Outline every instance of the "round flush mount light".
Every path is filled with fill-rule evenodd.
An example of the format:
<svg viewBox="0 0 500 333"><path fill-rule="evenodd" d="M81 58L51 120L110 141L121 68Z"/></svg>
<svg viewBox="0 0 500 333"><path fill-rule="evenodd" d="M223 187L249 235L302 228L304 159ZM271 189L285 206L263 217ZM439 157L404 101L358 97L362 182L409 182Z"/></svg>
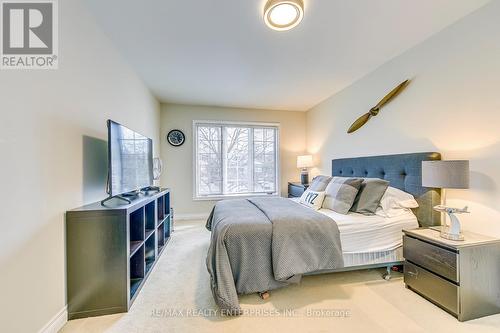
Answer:
<svg viewBox="0 0 500 333"><path fill-rule="evenodd" d="M302 20L304 13L304 6L302 0L268 0L264 9L264 20L267 26L274 30L282 31L289 30L297 26Z"/></svg>

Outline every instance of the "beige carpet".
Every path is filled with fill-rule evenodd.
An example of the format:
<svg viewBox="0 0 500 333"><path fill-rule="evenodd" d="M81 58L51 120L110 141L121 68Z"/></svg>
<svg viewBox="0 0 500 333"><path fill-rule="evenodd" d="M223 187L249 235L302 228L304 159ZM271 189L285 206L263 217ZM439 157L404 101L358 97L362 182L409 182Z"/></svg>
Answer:
<svg viewBox="0 0 500 333"><path fill-rule="evenodd" d="M404 287L401 275L397 275L389 282L381 280L381 270L370 270L305 277L301 284L273 291L269 300L263 301L256 295L241 296L241 306L248 314L235 318L221 317L213 314L217 309L209 288L209 277L205 267L205 256L209 241L209 232L204 229L203 221L178 222L172 239L132 307L129 313L75 320L67 323L61 332L258 332L447 332L500 332L500 314L463 323L448 314Z"/></svg>

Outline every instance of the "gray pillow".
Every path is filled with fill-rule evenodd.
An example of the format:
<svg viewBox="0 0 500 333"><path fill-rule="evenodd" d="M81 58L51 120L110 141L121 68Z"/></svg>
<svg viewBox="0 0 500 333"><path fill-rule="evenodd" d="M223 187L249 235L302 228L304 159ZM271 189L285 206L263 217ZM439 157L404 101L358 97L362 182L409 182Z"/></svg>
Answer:
<svg viewBox="0 0 500 333"><path fill-rule="evenodd" d="M328 209L329 209L341 214L347 214L349 210L353 204L362 182L363 182L363 179L357 178L333 177L333 178L328 185L325 190L326 194L322 207Z"/></svg>
<svg viewBox="0 0 500 333"><path fill-rule="evenodd" d="M308 189L312 190L313 191L320 192L325 191L326 188L330 182L332 178L331 176L317 175L319 176L314 177Z"/></svg>
<svg viewBox="0 0 500 333"><path fill-rule="evenodd" d="M389 181L384 180L376 178L364 178L358 193L352 206L350 210L354 212L360 213L366 215L374 215L377 208L383 196L389 185Z"/></svg>

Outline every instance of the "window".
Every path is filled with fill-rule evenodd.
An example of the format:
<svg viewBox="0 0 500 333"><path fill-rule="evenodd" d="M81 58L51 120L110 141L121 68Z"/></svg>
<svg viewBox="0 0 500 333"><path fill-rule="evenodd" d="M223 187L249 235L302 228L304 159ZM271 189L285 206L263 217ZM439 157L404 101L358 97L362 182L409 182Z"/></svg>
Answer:
<svg viewBox="0 0 500 333"><path fill-rule="evenodd" d="M278 143L279 129L277 124L234 123L224 122L209 122L195 121L193 126L195 143L195 199L242 195L277 194L279 189L278 182Z"/></svg>

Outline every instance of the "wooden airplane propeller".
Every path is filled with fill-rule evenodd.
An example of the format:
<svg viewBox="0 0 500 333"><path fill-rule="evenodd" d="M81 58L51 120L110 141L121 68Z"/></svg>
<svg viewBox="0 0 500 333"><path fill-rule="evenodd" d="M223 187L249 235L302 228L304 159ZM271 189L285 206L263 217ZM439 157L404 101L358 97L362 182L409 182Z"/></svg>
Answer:
<svg viewBox="0 0 500 333"><path fill-rule="evenodd" d="M396 87L390 92L375 106L371 108L368 112L357 119L350 127L346 133L351 133L357 130L367 123L370 118L379 114L380 109L388 103L406 88L410 81L411 80L405 80Z"/></svg>

